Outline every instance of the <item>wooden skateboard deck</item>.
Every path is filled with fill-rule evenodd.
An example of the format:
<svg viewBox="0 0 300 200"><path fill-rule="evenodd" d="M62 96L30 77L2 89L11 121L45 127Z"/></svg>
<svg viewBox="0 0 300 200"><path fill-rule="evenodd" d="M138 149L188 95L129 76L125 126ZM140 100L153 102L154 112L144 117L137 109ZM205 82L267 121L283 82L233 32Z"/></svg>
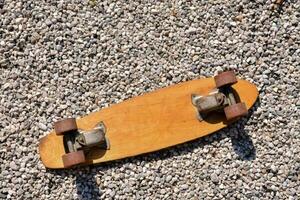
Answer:
<svg viewBox="0 0 300 200"><path fill-rule="evenodd" d="M212 113L203 121L198 120L196 107L192 105L191 98L191 94L195 94L206 95L216 87L215 82L213 78L203 78L174 85L151 92L102 109L76 120L78 128L86 130L91 130L98 122L103 121L106 127L106 135L110 143L110 150L95 149L86 155L86 162L81 165L94 164L109 161L151 152L189 141L210 134L223 128L229 124L223 113ZM57 136L53 130L46 136L40 139L39 150L42 162L48 168L64 168L62 157L65 152L63 141L63 136ZM242 102L245 102L247 109L250 109L255 102L258 96L258 92L256 86L247 81L238 79L238 82L232 86Z"/></svg>

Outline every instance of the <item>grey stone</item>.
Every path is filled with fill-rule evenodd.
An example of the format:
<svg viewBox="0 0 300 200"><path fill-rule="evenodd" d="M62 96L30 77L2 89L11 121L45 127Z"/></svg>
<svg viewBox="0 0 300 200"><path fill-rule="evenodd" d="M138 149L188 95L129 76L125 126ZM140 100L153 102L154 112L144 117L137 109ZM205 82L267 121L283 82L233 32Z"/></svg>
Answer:
<svg viewBox="0 0 300 200"><path fill-rule="evenodd" d="M218 183L219 179L218 181L218 178L217 174L214 173L210 175L211 181L215 183Z"/></svg>
<svg viewBox="0 0 300 200"><path fill-rule="evenodd" d="M46 131L47 130L47 126L45 124L41 123L39 123L38 126L41 130Z"/></svg>
<svg viewBox="0 0 300 200"><path fill-rule="evenodd" d="M18 167L14 161L11 161L9 165L12 170L18 170Z"/></svg>

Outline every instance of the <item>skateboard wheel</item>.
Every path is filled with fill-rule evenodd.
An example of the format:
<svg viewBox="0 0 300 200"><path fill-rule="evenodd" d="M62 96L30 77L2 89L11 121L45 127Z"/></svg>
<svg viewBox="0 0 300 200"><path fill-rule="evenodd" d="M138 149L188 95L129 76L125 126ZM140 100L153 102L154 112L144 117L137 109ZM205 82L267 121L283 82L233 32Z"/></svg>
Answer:
<svg viewBox="0 0 300 200"><path fill-rule="evenodd" d="M225 107L224 110L226 117L228 121L239 118L239 117L246 116L248 112L247 108L245 104L246 103L238 103L236 104L235 104Z"/></svg>
<svg viewBox="0 0 300 200"><path fill-rule="evenodd" d="M62 157L63 163L65 168L71 167L78 164L85 162L85 158L84 151L82 150L79 151L71 152L63 155Z"/></svg>
<svg viewBox="0 0 300 200"><path fill-rule="evenodd" d="M76 121L74 118L67 118L69 119L65 119L55 122L54 125L54 130L55 128L56 135L63 135L68 132L71 131L77 130L77 126Z"/></svg>
<svg viewBox="0 0 300 200"><path fill-rule="evenodd" d="M230 85L237 83L237 81L234 71L225 71L227 72L223 72L218 75L214 77L217 89L218 88L219 88L223 86Z"/></svg>

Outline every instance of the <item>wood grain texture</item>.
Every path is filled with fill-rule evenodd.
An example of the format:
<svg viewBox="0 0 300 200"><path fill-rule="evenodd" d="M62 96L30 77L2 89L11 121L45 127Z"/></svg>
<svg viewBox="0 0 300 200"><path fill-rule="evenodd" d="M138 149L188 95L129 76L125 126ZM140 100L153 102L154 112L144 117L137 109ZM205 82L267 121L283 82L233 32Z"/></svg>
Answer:
<svg viewBox="0 0 300 200"><path fill-rule="evenodd" d="M154 151L192 140L207 135L227 126L228 123L223 114L212 114L204 121L200 122L197 118L197 111L191 102L191 94L196 94L205 95L215 88L215 83L213 78L205 78L186 82L164 88L139 96L90 114L77 120L78 129L91 129L102 120L105 124L107 129L107 137L109 138L111 147L110 150L95 150L86 155L88 161L84 164L94 164L124 158ZM57 136L53 130L40 140L39 149L42 162L48 168L64 168L61 156L65 153L62 136ZM249 82L244 80L238 80L238 83L233 86L242 102L246 103L248 109L254 104L258 96L258 92L255 86Z"/></svg>

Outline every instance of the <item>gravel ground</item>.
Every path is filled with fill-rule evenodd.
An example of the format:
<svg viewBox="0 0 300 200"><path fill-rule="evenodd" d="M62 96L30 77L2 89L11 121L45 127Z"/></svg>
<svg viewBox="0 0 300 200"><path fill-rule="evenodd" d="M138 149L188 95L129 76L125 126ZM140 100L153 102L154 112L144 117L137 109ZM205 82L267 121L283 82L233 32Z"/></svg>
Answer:
<svg viewBox="0 0 300 200"><path fill-rule="evenodd" d="M0 161L1 165L0 180L0 199L191 199L299 199L300 189L299 85L300 67L300 2L296 0L285 1L281 8L272 9L272 0L262 0L222 1L218 0L204 1L118 1L74 0L46 1L0 0ZM213 75L227 68L234 69L238 75L256 84L260 91L260 98L248 118L244 118L237 123L212 135L181 145L154 153L95 166L55 171L45 169L40 161L37 149L39 139L52 129L53 122L62 117L78 117L140 94L180 82Z"/></svg>

